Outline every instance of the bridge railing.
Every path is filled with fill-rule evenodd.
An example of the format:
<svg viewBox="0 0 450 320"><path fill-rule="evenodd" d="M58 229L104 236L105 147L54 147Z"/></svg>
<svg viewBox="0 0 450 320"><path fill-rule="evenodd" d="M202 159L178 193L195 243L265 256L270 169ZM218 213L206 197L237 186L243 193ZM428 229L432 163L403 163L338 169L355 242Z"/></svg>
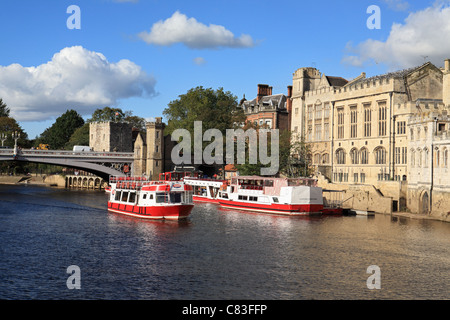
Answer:
<svg viewBox="0 0 450 320"><path fill-rule="evenodd" d="M87 152L82 152L63 150L45 150L25 149L21 149L18 151L18 155L27 156L32 156L67 157L76 157L89 158L93 157L98 158L121 158L134 159L134 153L126 152L97 152L93 151ZM13 156L14 152L14 149L0 149L0 155L9 155Z"/></svg>

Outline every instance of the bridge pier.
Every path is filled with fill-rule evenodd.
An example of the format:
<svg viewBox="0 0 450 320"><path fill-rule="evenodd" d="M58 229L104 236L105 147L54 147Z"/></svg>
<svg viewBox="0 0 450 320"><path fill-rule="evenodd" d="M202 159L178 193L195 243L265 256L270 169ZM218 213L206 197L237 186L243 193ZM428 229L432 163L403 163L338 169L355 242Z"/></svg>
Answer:
<svg viewBox="0 0 450 320"><path fill-rule="evenodd" d="M98 190L102 189L107 182L103 179L99 177L95 176L73 175L67 175L65 179L66 187L66 188L83 189Z"/></svg>

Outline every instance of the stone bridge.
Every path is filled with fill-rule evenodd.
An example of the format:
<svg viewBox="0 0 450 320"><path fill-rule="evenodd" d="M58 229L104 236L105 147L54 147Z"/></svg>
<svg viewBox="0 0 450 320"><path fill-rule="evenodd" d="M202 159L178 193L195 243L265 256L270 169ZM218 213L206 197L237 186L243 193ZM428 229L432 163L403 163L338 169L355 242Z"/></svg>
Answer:
<svg viewBox="0 0 450 320"><path fill-rule="evenodd" d="M18 161L39 163L56 165L78 169L90 172L109 182L109 175L121 176L133 174L134 160L134 153L126 152L81 152L61 150L45 150L23 149L0 149L0 161Z"/></svg>

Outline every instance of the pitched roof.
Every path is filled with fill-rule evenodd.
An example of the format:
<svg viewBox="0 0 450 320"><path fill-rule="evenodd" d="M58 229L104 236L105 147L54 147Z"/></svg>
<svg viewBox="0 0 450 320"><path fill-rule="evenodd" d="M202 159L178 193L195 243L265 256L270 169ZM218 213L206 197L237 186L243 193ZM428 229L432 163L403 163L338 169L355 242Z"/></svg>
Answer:
<svg viewBox="0 0 450 320"><path fill-rule="evenodd" d="M341 77L330 76L326 76L327 79L330 85L331 86L336 87L340 87L346 85L348 82L349 81Z"/></svg>

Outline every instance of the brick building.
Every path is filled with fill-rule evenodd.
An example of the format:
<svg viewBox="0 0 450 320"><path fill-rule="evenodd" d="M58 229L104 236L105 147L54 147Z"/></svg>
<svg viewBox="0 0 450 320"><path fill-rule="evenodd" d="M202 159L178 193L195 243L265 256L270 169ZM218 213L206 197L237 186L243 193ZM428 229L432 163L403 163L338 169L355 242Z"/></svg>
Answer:
<svg viewBox="0 0 450 320"><path fill-rule="evenodd" d="M292 87L288 85L288 90L287 95L283 94L272 94L272 87L266 84L258 84L257 95L253 100L246 100L245 97L239 102L239 107L243 109L246 116L246 121L259 126L265 126L272 129L290 130L290 115L291 101L290 99Z"/></svg>

